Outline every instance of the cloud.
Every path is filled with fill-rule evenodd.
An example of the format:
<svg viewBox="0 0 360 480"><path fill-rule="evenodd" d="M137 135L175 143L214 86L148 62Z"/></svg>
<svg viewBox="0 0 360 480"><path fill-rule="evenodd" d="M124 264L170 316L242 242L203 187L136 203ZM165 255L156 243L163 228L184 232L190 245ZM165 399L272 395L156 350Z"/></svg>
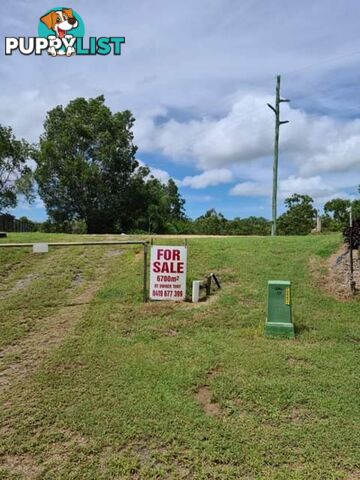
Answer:
<svg viewBox="0 0 360 480"><path fill-rule="evenodd" d="M266 103L271 97L263 96L246 95L236 101L229 112L221 118L215 118L205 117L198 120L191 120L187 122L180 122L172 119L160 125L156 125L156 118L140 120L135 129L135 133L138 143L151 151L156 150L170 157L175 161L181 161L196 162L199 168L205 170L222 167L260 157L270 154L273 137L273 117L269 114Z"/></svg>
<svg viewBox="0 0 360 480"><path fill-rule="evenodd" d="M195 195L191 194L186 196L187 200L189 200L192 202L199 202L197 203L209 202L215 200L215 199L213 196L209 195Z"/></svg>
<svg viewBox="0 0 360 480"><path fill-rule="evenodd" d="M266 196L270 195L269 185L254 182L246 181L248 182L243 182L236 185L230 190L230 195L235 196Z"/></svg>
<svg viewBox="0 0 360 480"><path fill-rule="evenodd" d="M141 144L146 146L151 151L157 151L171 158L175 162L184 160L197 166L201 170L210 171L227 167L231 167L272 155L273 148L274 126L273 114L265 105L271 98L264 95L247 95L237 99L229 111L221 118L206 118L181 122L172 119L160 125L156 125L156 118L146 120L139 125L138 135ZM321 172L343 171L360 166L360 120L341 121L324 116L310 115L301 110L285 105L282 110L282 117L290 120L290 124L282 127L280 139L280 155L297 168L302 176L314 176Z"/></svg>
<svg viewBox="0 0 360 480"><path fill-rule="evenodd" d="M309 177L308 178L298 177L292 175L287 178L279 181L278 189L279 195L278 193L279 198L283 199L295 193L303 194L307 194L315 198L327 197L331 195L336 191L335 187L327 184L322 180L321 176ZM271 178L267 181L257 182L243 182L236 185L228 192L233 196L251 196L270 197L272 190Z"/></svg>
<svg viewBox="0 0 360 480"><path fill-rule="evenodd" d="M170 178L170 177L169 173L161 169L154 168L150 168L150 174L159 180L161 183L166 184Z"/></svg>
<svg viewBox="0 0 360 480"><path fill-rule="evenodd" d="M198 175L194 176L186 176L180 183L181 186L190 187L196 189L200 189L205 188L211 186L217 186L215 185L230 183L233 179L233 175L231 171L226 169L215 169L213 170L209 170Z"/></svg>
<svg viewBox="0 0 360 480"><path fill-rule="evenodd" d="M323 179L319 176L305 178L299 177L291 176L286 179L279 182L279 194L280 198L286 198L294 193L305 194L312 196L313 198L326 197L334 193L335 189L331 186L326 184Z"/></svg>
<svg viewBox="0 0 360 480"><path fill-rule="evenodd" d="M150 167L147 165L142 161L138 159L137 158L137 162L139 163L139 166L147 166L150 170L150 176L152 176L160 181L161 183L166 184L171 177L170 176L168 172L164 170L152 167Z"/></svg>

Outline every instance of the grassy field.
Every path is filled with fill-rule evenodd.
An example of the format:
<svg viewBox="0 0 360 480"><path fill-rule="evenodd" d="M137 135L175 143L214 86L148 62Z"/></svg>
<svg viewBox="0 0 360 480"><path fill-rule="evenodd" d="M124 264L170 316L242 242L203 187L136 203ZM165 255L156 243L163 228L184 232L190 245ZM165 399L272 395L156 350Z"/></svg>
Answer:
<svg viewBox="0 0 360 480"><path fill-rule="evenodd" d="M285 238L189 238L188 279L198 279L211 272L216 272L224 288L203 304L142 303L142 249L137 247L79 247L52 249L49 254L33 255L27 250L0 250L0 479L20 479L183 479L360 480L360 422L359 381L360 299L341 301L332 298L319 287L312 270L321 272L326 258L339 248L342 239L336 235ZM266 286L269 279L290 279L292 283L296 340L265 339ZM33 234L10 234L9 241L80 240L81 236ZM174 239L156 238L157 243L182 243Z"/></svg>

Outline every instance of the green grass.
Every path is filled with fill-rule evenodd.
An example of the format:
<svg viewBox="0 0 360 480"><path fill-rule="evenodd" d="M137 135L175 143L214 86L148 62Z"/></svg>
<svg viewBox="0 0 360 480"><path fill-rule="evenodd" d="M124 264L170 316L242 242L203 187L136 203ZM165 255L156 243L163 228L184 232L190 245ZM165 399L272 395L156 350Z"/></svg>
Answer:
<svg viewBox="0 0 360 480"><path fill-rule="evenodd" d="M352 480L360 478L359 438L360 415L359 382L360 300L338 301L319 289L309 270L310 257L316 257L320 263L340 246L339 235L283 238L189 238L188 283L211 272L217 273L223 287L209 302L195 306L188 303L142 303L142 249L130 247L121 256L107 257L104 252L118 247L94 247L51 250L48 255L32 255L23 250L1 251L2 291L14 292L0 302L1 349L25 341L29 335L46 335L42 328L43 322L62 308L99 277L102 286L76 321L74 329L65 334L61 345L50 350L40 367L3 389L0 435L0 479L191 479ZM290 279L293 283L293 305L296 340L278 340L265 338L263 333L266 307L266 286L269 279ZM9 241L79 240L82 236L10 235ZM197 393L204 386L217 409L215 415L208 414ZM19 292L12 290L18 281L32 273L39 276ZM74 287L74 275L81 272L84 282ZM9 352L3 360L5 367L15 360ZM182 241L159 239L160 243L178 243Z"/></svg>

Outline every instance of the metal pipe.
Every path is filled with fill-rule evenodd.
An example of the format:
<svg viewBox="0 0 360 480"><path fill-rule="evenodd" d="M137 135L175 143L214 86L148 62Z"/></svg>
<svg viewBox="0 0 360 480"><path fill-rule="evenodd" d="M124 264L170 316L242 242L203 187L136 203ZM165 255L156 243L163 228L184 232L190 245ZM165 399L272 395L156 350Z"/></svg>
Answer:
<svg viewBox="0 0 360 480"><path fill-rule="evenodd" d="M149 243L146 241L108 241L98 242L93 241L89 242L41 242L46 243L50 246L73 246L96 245L117 245L121 244L126 245L143 245ZM10 248L33 247L34 243L39 243L38 241L33 243L0 243L0 247Z"/></svg>

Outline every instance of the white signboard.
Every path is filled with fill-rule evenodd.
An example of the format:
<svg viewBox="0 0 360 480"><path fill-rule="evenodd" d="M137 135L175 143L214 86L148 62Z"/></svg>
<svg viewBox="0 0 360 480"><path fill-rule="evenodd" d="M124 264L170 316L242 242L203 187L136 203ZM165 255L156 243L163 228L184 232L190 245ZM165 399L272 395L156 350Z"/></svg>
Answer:
<svg viewBox="0 0 360 480"><path fill-rule="evenodd" d="M150 276L150 299L155 300L174 300L172 301L184 300L186 295L186 273L187 251L187 247L171 246L151 246Z"/></svg>
<svg viewBox="0 0 360 480"><path fill-rule="evenodd" d="M33 246L33 253L46 253L49 251L48 244L44 243L34 243Z"/></svg>

